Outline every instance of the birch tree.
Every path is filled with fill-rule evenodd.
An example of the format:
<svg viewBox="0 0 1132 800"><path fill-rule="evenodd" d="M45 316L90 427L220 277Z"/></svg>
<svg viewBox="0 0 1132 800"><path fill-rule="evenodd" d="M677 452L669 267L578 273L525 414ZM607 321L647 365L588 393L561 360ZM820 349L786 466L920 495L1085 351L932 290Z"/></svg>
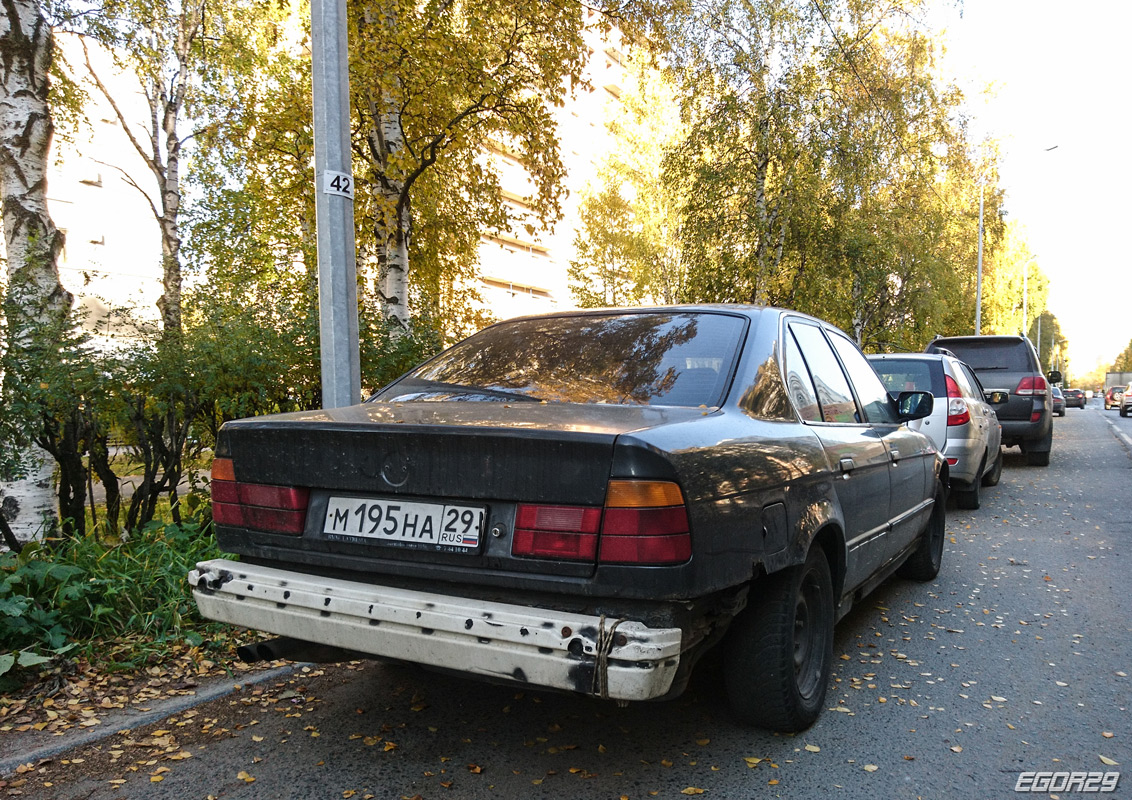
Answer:
<svg viewBox="0 0 1132 800"><path fill-rule="evenodd" d="M60 283L57 263L64 240L52 221L46 204L48 155L54 129L49 99L54 46L47 10L34 0L3 0L3 13L0 17L0 194L7 265L7 293L4 306L5 324L3 394L5 405L5 440L25 446L21 458L4 459L6 476L23 475L23 479L6 485L2 510L18 538L25 540L55 523L50 464L41 449L28 447L30 430L19 428L13 409L26 399L26 389L41 382L34 369L52 349L62 330L74 298Z"/></svg>
<svg viewBox="0 0 1132 800"><path fill-rule="evenodd" d="M357 215L373 228L372 253L382 313L396 329L406 330L413 314L411 286L436 283L437 275L473 265L480 234L519 226L550 227L560 218L564 170L551 108L561 105L569 92L580 86L587 53L582 34L585 24L616 23L623 31L638 32L651 27L660 14L650 3L601 1L589 6L570 0L427 0L372 0L353 4L351 84L364 138L357 150L371 193L357 202ZM486 154L485 145L519 161L531 179L526 203L529 218L521 218L503 202L499 176ZM409 261L430 251L414 242L419 219L442 205L453 219L459 251L450 242L431 247L432 260Z"/></svg>

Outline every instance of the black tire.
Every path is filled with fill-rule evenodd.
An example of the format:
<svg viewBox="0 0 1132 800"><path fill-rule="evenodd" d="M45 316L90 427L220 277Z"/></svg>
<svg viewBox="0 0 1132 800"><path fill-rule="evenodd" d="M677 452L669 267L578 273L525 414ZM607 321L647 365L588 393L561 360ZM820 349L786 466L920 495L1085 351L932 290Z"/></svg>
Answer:
<svg viewBox="0 0 1132 800"><path fill-rule="evenodd" d="M990 471L985 474L982 479L982 485L988 487L996 486L1000 482L1003 466L1003 455L1002 448L999 447L995 460Z"/></svg>
<svg viewBox="0 0 1132 800"><path fill-rule="evenodd" d="M831 574L827 559L820 546L814 545L804 564L776 573L753 587L751 602L734 622L728 636L724 657L724 680L730 710L741 722L773 731L800 732L813 724L821 713L831 674L835 614Z"/></svg>
<svg viewBox="0 0 1132 800"><path fill-rule="evenodd" d="M981 502L980 490L981 484L981 480L977 479L970 484L968 488L958 489L953 486L952 490L952 494L955 498L957 507L966 510L975 510L980 508Z"/></svg>
<svg viewBox="0 0 1132 800"><path fill-rule="evenodd" d="M1048 466L1050 462L1050 452L1048 451L1041 452L1027 451L1027 463L1031 466Z"/></svg>
<svg viewBox="0 0 1132 800"><path fill-rule="evenodd" d="M900 568L899 573L902 577L924 582L934 580L938 574L941 566L944 541L946 536L945 515L946 496L941 485L937 485L934 505L927 525L921 533L917 547Z"/></svg>

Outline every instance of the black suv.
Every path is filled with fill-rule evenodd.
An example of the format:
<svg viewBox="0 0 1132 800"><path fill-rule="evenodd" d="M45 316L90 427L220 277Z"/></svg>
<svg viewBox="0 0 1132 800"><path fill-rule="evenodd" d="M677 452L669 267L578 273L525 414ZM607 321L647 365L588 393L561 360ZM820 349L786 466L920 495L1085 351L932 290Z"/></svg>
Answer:
<svg viewBox="0 0 1132 800"><path fill-rule="evenodd" d="M1002 445L1007 446L1018 445L1032 466L1045 466L1049 464L1053 428L1051 384L1062 380L1059 371L1043 376L1036 352L1028 339L1021 336L986 335L982 336L938 337L927 346L927 352L951 351L973 368L987 392L1001 390L1009 393L1009 403L995 407L1002 428Z"/></svg>

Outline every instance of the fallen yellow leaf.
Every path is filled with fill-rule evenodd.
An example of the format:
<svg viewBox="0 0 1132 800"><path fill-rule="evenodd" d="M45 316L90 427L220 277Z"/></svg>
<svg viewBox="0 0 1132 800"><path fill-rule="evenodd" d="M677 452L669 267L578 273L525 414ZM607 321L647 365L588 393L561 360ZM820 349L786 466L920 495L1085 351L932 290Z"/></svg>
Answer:
<svg viewBox="0 0 1132 800"><path fill-rule="evenodd" d="M237 776L238 779L250 784L256 780L256 779L245 771L240 771Z"/></svg>
<svg viewBox="0 0 1132 800"><path fill-rule="evenodd" d="M820 747L812 744L805 745L805 750L816 753L816 752L820 752Z"/></svg>
<svg viewBox="0 0 1132 800"><path fill-rule="evenodd" d="M694 787L687 787L680 792L685 795L696 795L703 794L705 790L700 788Z"/></svg>
<svg viewBox="0 0 1132 800"><path fill-rule="evenodd" d="M957 745L958 746L953 746L949 749L953 752L957 753L961 753L963 749L962 747Z"/></svg>
<svg viewBox="0 0 1132 800"><path fill-rule="evenodd" d="M1102 763L1109 766L1118 766L1119 762L1113 760L1103 755L1099 755L1099 758Z"/></svg>
<svg viewBox="0 0 1132 800"><path fill-rule="evenodd" d="M867 764L862 767L867 772L875 772L880 768L876 765L872 764Z"/></svg>

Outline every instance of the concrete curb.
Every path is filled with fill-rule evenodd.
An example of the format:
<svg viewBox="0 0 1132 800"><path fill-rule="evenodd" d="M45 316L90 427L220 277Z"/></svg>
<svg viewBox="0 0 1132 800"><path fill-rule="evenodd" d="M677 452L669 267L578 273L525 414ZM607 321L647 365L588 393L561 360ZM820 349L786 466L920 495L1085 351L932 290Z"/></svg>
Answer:
<svg viewBox="0 0 1132 800"><path fill-rule="evenodd" d="M1132 437L1124 433L1112 420L1105 417L1105 421L1112 429L1115 436L1127 447L1132 451Z"/></svg>
<svg viewBox="0 0 1132 800"><path fill-rule="evenodd" d="M102 725L95 729L88 729L71 736L61 736L54 742L0 760L0 776L7 776L21 765L29 763L34 764L68 751L89 745L115 735L122 729L143 727L193 707L230 694L236 691L238 686L253 685L286 676L306 664L296 663L250 675L238 681L223 680L198 690L195 694L178 696L155 704L149 711L135 712L129 709L105 719Z"/></svg>

